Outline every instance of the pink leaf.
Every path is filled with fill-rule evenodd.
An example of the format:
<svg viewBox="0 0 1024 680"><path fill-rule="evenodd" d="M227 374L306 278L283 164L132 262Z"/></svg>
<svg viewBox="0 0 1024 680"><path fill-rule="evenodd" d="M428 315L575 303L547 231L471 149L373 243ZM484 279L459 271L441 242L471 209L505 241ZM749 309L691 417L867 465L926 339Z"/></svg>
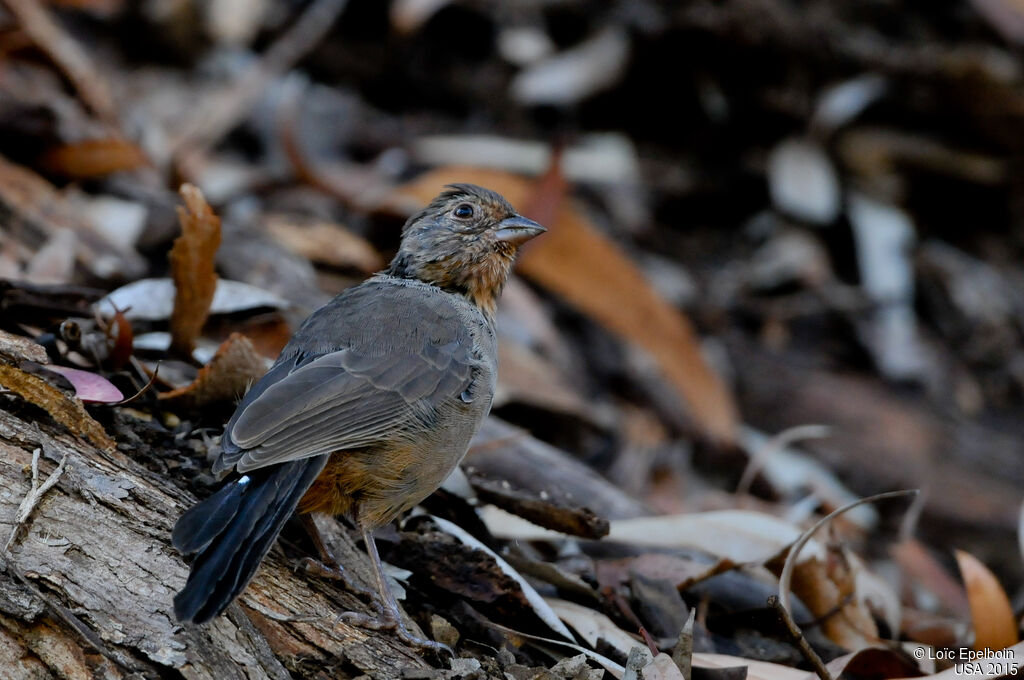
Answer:
<svg viewBox="0 0 1024 680"><path fill-rule="evenodd" d="M76 396L84 402L97 403L112 403L122 401L125 397L114 385L105 378L95 373L62 366L46 366L47 370L59 373L69 380L75 388Z"/></svg>

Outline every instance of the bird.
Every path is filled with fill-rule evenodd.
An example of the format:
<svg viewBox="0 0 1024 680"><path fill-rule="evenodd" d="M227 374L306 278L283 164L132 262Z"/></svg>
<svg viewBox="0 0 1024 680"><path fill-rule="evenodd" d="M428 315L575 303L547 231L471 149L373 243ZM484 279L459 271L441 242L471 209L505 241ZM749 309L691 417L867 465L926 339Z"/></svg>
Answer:
<svg viewBox="0 0 1024 680"><path fill-rule="evenodd" d="M445 645L413 636L402 623L396 601L387 584L373 534L435 491L465 456L472 438L490 410L497 377L496 304L520 246L547 229L520 215L501 194L473 184L451 184L404 224L398 251L387 268L341 293L305 319L268 371L245 393L225 427L213 473L229 472L221 489L182 514L172 530L172 543L182 554L194 556L186 583L172 601L177 621L202 625L218 616L244 591L290 516L314 513L347 516L361 533L374 568L382 619L375 621L414 646L441 649ZM371 625L369 618L349 612L349 621Z"/></svg>

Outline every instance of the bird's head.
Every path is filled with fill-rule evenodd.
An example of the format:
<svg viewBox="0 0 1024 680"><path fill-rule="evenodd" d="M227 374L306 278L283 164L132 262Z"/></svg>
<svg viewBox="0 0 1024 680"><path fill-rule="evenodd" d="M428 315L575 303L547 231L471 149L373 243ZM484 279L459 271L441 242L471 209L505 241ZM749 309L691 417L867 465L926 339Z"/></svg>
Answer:
<svg viewBox="0 0 1024 680"><path fill-rule="evenodd" d="M400 247L388 270L390 275L417 279L465 296L489 315L493 315L497 299L506 280L516 253L522 244L545 231L544 227L516 213L507 200L495 192L472 184L451 184L420 212L409 219L403 229Z"/></svg>

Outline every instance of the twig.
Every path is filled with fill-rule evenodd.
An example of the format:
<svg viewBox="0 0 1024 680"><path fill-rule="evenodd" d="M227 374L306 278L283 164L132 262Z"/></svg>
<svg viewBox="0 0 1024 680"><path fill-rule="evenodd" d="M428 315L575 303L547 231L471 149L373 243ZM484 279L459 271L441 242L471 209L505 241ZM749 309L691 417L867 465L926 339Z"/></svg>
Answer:
<svg viewBox="0 0 1024 680"><path fill-rule="evenodd" d="M18 20L21 27L31 40L45 52L71 82L84 102L106 123L119 128L117 108L108 83L100 74L92 60L79 43L62 28L49 11L36 0L1 0Z"/></svg>
<svg viewBox="0 0 1024 680"><path fill-rule="evenodd" d="M782 571L779 578L779 600L782 607L787 611L791 611L789 596L790 586L797 557L804 546L817 531L836 517L854 508L864 504L888 499L909 496L916 496L920 490L913 489L882 493L860 499L845 505L828 514L800 536L790 549Z"/></svg>
<svg viewBox="0 0 1024 680"><path fill-rule="evenodd" d="M284 73L319 43L345 7L347 0L314 0L287 31L270 46L259 60L248 68L231 86L205 99L176 135L171 144L171 156L179 159L184 153L195 154L209 148L234 127L247 115L270 81Z"/></svg>
<svg viewBox="0 0 1024 680"><path fill-rule="evenodd" d="M799 650L806 660L810 663L821 680L833 680L832 676L822 660L814 651L792 618L787 608L783 605L779 596L773 595L768 598L768 605L776 612L786 628L794 644Z"/></svg>
<svg viewBox="0 0 1024 680"><path fill-rule="evenodd" d="M632 625L636 627L641 637L654 657L659 653L658 646L623 596L609 587L602 588L602 594L609 598L620 612Z"/></svg>
<svg viewBox="0 0 1024 680"><path fill-rule="evenodd" d="M917 495L919 491L915 489L882 493L856 500L831 512L802 534L790 548L779 581L779 594L771 596L768 600L769 606L776 611L787 629L793 641L804 657L815 669L816 674L823 680L832 680L832 676L822 661L810 646L797 625L792 619L789 595L793 573L799 553L814 534L836 517L860 505L886 499Z"/></svg>
<svg viewBox="0 0 1024 680"><path fill-rule="evenodd" d="M150 389L151 389L157 379L160 365L158 362L147 384L140 389L133 395L120 401L107 404L107 406L122 406L133 402L139 398Z"/></svg>
<svg viewBox="0 0 1024 680"><path fill-rule="evenodd" d="M830 436L831 430L828 426L811 424L789 428L777 434L762 446L757 447L749 452L750 458L737 486L736 494L741 497L747 495L757 474L769 459L796 442L808 439L824 438Z"/></svg>
<svg viewBox="0 0 1024 680"><path fill-rule="evenodd" d="M61 459L57 467L51 475L40 485L38 464L41 451L40 447L33 450L31 468L32 474L31 487L19 506L12 530L4 546L4 552L8 552L22 527L46 492L52 488L59 480L65 469L69 457L65 454Z"/></svg>

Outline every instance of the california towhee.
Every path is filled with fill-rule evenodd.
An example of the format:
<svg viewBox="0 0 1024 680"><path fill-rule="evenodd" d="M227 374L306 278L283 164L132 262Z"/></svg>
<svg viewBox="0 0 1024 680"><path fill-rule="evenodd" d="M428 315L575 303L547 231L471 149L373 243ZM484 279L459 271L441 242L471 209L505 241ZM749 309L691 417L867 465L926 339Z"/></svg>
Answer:
<svg viewBox="0 0 1024 680"><path fill-rule="evenodd" d="M347 514L361 531L374 564L385 618L406 641L435 648L441 645L413 638L402 625L384 575L371 533L430 495L459 463L491 405L496 380L497 353L494 323L495 305L519 246L545 229L522 216L498 193L470 184L451 185L404 225L400 248L388 269L337 296L303 323L268 372L245 395L227 425L213 471L237 471L220 490L182 515L173 530L173 545L184 554L195 554L187 583L174 599L174 611L179 621L201 623L214 619L243 591L292 512Z"/></svg>

